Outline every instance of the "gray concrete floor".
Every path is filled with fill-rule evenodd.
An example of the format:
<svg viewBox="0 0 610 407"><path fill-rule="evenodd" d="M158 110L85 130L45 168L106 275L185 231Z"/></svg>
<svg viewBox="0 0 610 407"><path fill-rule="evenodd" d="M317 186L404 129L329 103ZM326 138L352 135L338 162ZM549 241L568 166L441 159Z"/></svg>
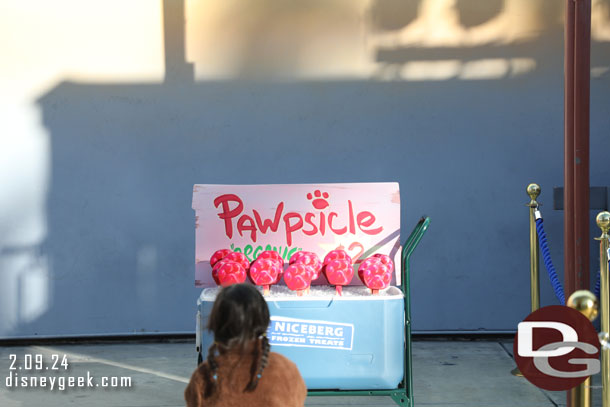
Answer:
<svg viewBox="0 0 610 407"><path fill-rule="evenodd" d="M33 406L99 406L110 407L163 406L184 406L182 393L195 366L194 343L128 343L124 344L12 346L0 348L0 407ZM565 393L545 392L535 387L524 379L512 376L509 371L515 366L511 356L512 344L506 341L415 341L413 345L415 406L524 407L560 406L566 405ZM23 366L25 354L43 354L45 362L52 361L52 355L67 355L69 366L69 375L86 377L88 371L98 381L102 376L131 377L132 388L68 388L63 391L43 389L7 388L6 381L11 363L11 354L17 355L19 365ZM391 406L395 405L389 397L308 397L305 406ZM594 405L601 405L599 401L601 390L596 388L594 379ZM39 376L53 377L55 372L43 369ZM59 375L67 375L62 370Z"/></svg>

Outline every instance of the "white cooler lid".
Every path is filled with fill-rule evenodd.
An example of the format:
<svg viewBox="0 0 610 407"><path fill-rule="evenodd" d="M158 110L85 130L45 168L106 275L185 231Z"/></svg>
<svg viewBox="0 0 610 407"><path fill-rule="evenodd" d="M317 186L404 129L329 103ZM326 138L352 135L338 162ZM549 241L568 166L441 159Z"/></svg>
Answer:
<svg viewBox="0 0 610 407"><path fill-rule="evenodd" d="M372 295L370 289L364 286L344 286L342 291L343 295L337 295L334 287L328 286L315 286L311 287L310 293L302 296L297 296L296 292L289 289L285 286L272 286L269 295L264 298L268 301L316 301L332 299L334 301L381 301L401 298L405 298L402 292L398 287L391 286L383 290L379 291L378 295ZM203 289L197 303L208 302L213 302L221 287L212 287ZM261 293L263 288L257 287Z"/></svg>

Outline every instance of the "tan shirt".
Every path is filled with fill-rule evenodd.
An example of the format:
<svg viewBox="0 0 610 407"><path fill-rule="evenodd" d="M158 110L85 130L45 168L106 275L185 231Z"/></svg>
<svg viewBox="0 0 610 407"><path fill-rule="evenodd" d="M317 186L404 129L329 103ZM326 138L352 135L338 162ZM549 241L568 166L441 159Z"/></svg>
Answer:
<svg viewBox="0 0 610 407"><path fill-rule="evenodd" d="M219 367L217 373L218 385L214 394L207 399L203 399L205 384L201 367L205 362L195 370L185 391L185 398L187 407L260 407L303 407L307 393L305 384L295 364L284 356L273 352L269 354L268 364L264 370L256 388L253 392L243 392L249 380L252 356L248 354L241 356L234 351L217 357Z"/></svg>

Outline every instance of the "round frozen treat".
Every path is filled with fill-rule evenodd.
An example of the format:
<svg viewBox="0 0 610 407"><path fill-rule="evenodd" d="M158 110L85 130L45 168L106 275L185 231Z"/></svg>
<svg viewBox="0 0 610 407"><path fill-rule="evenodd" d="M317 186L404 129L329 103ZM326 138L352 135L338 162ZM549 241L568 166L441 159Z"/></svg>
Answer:
<svg viewBox="0 0 610 407"><path fill-rule="evenodd" d="M218 278L221 286L225 287L233 284L242 283L246 280L246 271L243 267L241 263L229 260L223 260L217 264L219 264L217 271Z"/></svg>
<svg viewBox="0 0 610 407"><path fill-rule="evenodd" d="M212 269L212 277L217 285L221 285L220 281L218 278L218 269L222 264L222 260L217 262L216 262Z"/></svg>
<svg viewBox="0 0 610 407"><path fill-rule="evenodd" d="M346 260L352 263L352 259L351 258L347 253L346 251L342 250L334 250L332 251L331 251L325 256L323 264L326 265L330 263L331 261L336 260Z"/></svg>
<svg viewBox="0 0 610 407"><path fill-rule="evenodd" d="M362 270L362 276L364 284L373 291L374 295L378 290L387 288L389 286L392 276L387 265L382 263L376 263L374 264L370 264L369 266Z"/></svg>
<svg viewBox="0 0 610 407"><path fill-rule="evenodd" d="M256 285L263 286L268 286L276 283L281 272L281 268L276 260L268 258L266 259L260 257L250 265L249 274L252 280Z"/></svg>
<svg viewBox="0 0 610 407"><path fill-rule="evenodd" d="M270 250L264 251L260 253L256 260L270 260L276 262L279 268L279 272L276 278L275 284L279 283L281 279L283 272L284 267L284 263L283 259L278 252Z"/></svg>
<svg viewBox="0 0 610 407"><path fill-rule="evenodd" d="M325 266L325 270L328 281L331 285L336 285L341 286L346 285L350 283L353 277L353 268L350 260L342 259L337 259L330 262Z"/></svg>
<svg viewBox="0 0 610 407"><path fill-rule="evenodd" d="M364 270L373 265L382 264L382 262L380 258L374 256L366 258L364 261L363 260L360 264L358 270L358 276L359 278L362 282L364 284L363 274Z"/></svg>
<svg viewBox="0 0 610 407"><path fill-rule="evenodd" d="M247 258L243 253L237 252L231 252L224 257L223 260L229 260L240 263L244 269L246 272L249 268L250 264Z"/></svg>
<svg viewBox="0 0 610 407"><path fill-rule="evenodd" d="M300 292L309 288L311 281L311 277L313 273L310 266L300 263L295 263L288 266L284 273L284 280L289 289Z"/></svg>
<svg viewBox="0 0 610 407"><path fill-rule="evenodd" d="M378 253L372 256L380 259L382 263L387 265L390 266L390 272L393 272L394 270L394 263L391 258L390 256Z"/></svg>
<svg viewBox="0 0 610 407"><path fill-rule="evenodd" d="M233 252L229 249L220 249L222 250L218 250L213 253L210 259L210 264L213 268L215 266L214 265L225 257L230 253Z"/></svg>
<svg viewBox="0 0 610 407"><path fill-rule="evenodd" d="M262 252L257 256L256 260L263 259L269 259L274 260L279 262L283 265L284 262L283 259L279 253L273 250L267 250Z"/></svg>
<svg viewBox="0 0 610 407"><path fill-rule="evenodd" d="M267 250L260 253L257 257L255 261L262 260L270 260L276 262L279 268L279 272L274 283L272 284L278 284L281 279L283 271L284 266L284 262L280 254L273 250ZM250 280L254 283L254 281L250 273L249 276Z"/></svg>
<svg viewBox="0 0 610 407"><path fill-rule="evenodd" d="M315 253L311 252L304 251L300 251L291 256L289 263L292 264L296 263L300 263L305 264L311 266L314 273L311 280L315 280L318 278L323 266L323 265L319 258Z"/></svg>
<svg viewBox="0 0 610 407"><path fill-rule="evenodd" d="M303 251L298 251L292 255L289 260L289 264L292 264L298 261L302 256L307 255L312 253L313 252Z"/></svg>

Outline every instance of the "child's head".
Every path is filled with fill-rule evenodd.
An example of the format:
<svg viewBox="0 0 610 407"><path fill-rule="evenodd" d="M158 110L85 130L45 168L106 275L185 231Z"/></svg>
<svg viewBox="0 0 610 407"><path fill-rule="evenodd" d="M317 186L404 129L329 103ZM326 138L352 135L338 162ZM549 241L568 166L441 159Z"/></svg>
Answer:
<svg viewBox="0 0 610 407"><path fill-rule="evenodd" d="M214 344L208 349L207 364L203 370L206 386L204 392L204 399L210 396L216 391L218 378L217 371L219 366L216 356L217 351L225 351L238 350L243 353L247 347L252 347L252 362L250 368L250 379L244 390L250 392L255 389L267 364L270 347L266 334L270 319L268 307L264 298L254 286L247 284L235 284L222 289L216 298L208 322L208 330L214 334Z"/></svg>
<svg viewBox="0 0 610 407"><path fill-rule="evenodd" d="M222 289L215 300L208 322L208 329L214 333L214 339L217 344L227 349L242 348L250 342L264 334L267 330L270 320L268 307L266 301L256 288L249 284L235 284Z"/></svg>

